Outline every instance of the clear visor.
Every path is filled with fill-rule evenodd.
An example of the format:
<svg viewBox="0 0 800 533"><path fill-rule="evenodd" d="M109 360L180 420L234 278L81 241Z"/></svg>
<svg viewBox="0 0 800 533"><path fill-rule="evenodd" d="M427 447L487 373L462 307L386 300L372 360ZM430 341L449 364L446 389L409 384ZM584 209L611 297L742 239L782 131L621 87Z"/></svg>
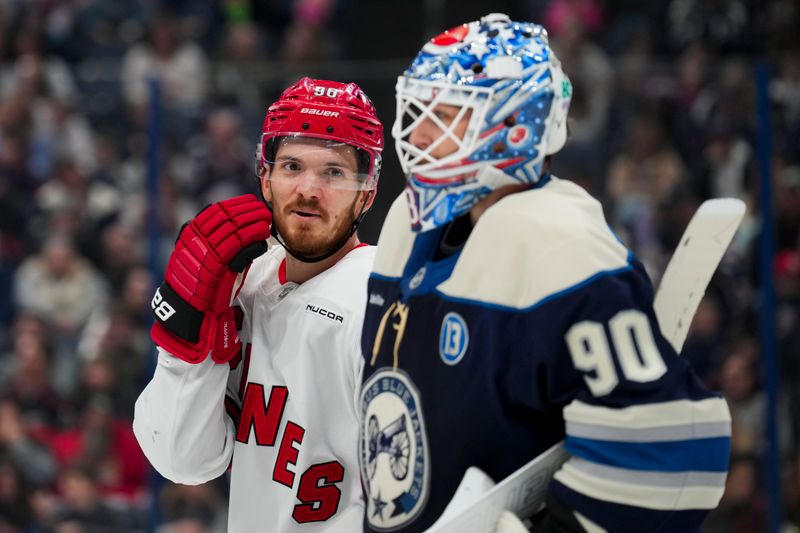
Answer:
<svg viewBox="0 0 800 533"><path fill-rule="evenodd" d="M271 182L299 184L306 181L315 186L340 190L362 191L375 189L377 177L365 171L370 167L369 154L353 145L336 141L299 136L287 136L281 138L273 149L263 155L262 163L269 166L268 178Z"/></svg>

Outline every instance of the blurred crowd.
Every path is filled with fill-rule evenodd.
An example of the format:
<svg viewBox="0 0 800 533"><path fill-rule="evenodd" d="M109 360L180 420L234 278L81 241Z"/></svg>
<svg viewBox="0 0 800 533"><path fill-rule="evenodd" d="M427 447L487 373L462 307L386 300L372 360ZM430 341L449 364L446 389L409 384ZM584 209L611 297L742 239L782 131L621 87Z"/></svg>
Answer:
<svg viewBox="0 0 800 533"><path fill-rule="evenodd" d="M151 375L154 352L149 339L149 301L156 282L149 265L162 265L181 223L209 202L256 190L252 167L254 146L266 105L281 89L257 76L266 56L287 67L349 58L347 26L337 14L357 0L0 0L0 532L160 531L182 533L224 530L227 496L225 478L197 487L177 486L154 477L130 430L134 400ZM694 210L704 199L724 196L744 199L749 212L696 315L684 352L705 382L725 395L732 410L734 434L730 474L723 502L706 523L706 532L765 532L767 513L764 367L758 333L762 283L758 272L760 228L758 153L769 139L777 254L770 266L777 293L776 324L780 386L778 418L785 531L800 531L800 106L800 4L793 0L671 0L664 2L557 0L508 3L511 18L541 21L575 86L568 145L554 159L554 174L577 181L603 201L611 226L644 262L656 282ZM162 121L157 207L149 206L147 183L151 78L159 80ZM755 68L759 62L769 67L770 136L758 131ZM389 164L382 180L402 180ZM155 226L159 242L147 247Z"/></svg>

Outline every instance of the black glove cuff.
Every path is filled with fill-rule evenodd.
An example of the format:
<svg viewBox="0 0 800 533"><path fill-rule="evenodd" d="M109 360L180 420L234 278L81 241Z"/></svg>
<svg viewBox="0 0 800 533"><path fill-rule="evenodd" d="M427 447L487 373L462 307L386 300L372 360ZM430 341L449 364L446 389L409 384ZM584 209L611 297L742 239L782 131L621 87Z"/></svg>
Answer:
<svg viewBox="0 0 800 533"><path fill-rule="evenodd" d="M155 320L174 335L192 344L199 342L200 330L204 316L202 312L196 310L176 293L165 281L157 290L151 302L152 313Z"/></svg>
<svg viewBox="0 0 800 533"><path fill-rule="evenodd" d="M259 241L248 246L243 249L232 259L228 265L229 269L235 272L243 272L248 265L255 259L266 252L268 248L266 241Z"/></svg>

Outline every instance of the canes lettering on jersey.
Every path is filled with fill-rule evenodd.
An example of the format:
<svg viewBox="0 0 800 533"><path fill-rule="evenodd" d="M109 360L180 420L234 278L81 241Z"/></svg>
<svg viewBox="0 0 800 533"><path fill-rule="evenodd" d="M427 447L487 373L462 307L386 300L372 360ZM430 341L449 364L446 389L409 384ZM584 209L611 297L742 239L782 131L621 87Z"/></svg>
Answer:
<svg viewBox="0 0 800 533"><path fill-rule="evenodd" d="M298 499L303 503L295 506L292 515L295 521L302 523L325 521L337 513L342 491L335 485L344 479L344 467L337 461L331 461L326 463L312 465L301 477L297 495Z"/></svg>
<svg viewBox="0 0 800 533"><path fill-rule="evenodd" d="M277 440L279 430L289 395L288 387L272 385L267 401L264 386L258 383L248 382L245 389L236 437L236 441L247 444L253 432L257 446L274 446ZM338 508L342 492L334 485L344 479L344 468L337 460L325 463L312 465L300 476L297 492L297 497L302 503L295 506L292 516L298 523L325 521L335 514ZM296 465L306 429L292 421L287 421L281 437L276 461L274 465L272 479L290 489L294 486L295 474L289 467Z"/></svg>

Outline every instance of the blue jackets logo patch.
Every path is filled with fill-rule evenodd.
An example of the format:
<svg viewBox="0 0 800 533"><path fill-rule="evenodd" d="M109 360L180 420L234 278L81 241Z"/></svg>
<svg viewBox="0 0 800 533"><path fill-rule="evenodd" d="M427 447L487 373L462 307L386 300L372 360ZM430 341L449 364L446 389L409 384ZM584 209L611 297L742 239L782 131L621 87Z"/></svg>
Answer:
<svg viewBox="0 0 800 533"><path fill-rule="evenodd" d="M460 362L466 352L469 341L469 332L465 320L458 313L450 312L445 315L442 324L439 345L440 356L445 363L449 365L455 365Z"/></svg>
<svg viewBox="0 0 800 533"><path fill-rule="evenodd" d="M361 396L362 433L360 437L360 466L366 492L366 517L373 529L388 531L409 523L419 514L426 502L429 473L429 460L418 392L408 376L400 370L385 368L375 373L363 386Z"/></svg>

